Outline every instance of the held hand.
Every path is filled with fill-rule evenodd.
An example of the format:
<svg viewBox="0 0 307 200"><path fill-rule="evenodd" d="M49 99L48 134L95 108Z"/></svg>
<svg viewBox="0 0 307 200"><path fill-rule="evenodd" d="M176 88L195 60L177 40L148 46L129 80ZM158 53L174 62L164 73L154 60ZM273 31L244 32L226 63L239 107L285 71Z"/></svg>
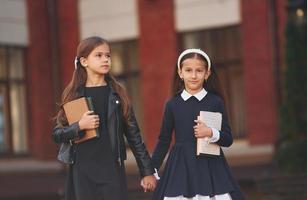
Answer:
<svg viewBox="0 0 307 200"><path fill-rule="evenodd" d="M193 127L194 129L194 134L196 138L200 138L207 137L211 138L213 134L211 128L206 126L206 124L205 124L200 120L198 119L193 121L197 123L198 124Z"/></svg>
<svg viewBox="0 0 307 200"><path fill-rule="evenodd" d="M84 113L78 123L79 123L79 126L80 130L93 129L98 128L99 126L99 117L98 115L94 115L94 112L92 111L88 111Z"/></svg>
<svg viewBox="0 0 307 200"><path fill-rule="evenodd" d="M141 181L141 185L143 188L144 192L150 191L154 191L155 187L156 187L157 181L155 177L153 176L155 175L150 175L143 177L143 179Z"/></svg>

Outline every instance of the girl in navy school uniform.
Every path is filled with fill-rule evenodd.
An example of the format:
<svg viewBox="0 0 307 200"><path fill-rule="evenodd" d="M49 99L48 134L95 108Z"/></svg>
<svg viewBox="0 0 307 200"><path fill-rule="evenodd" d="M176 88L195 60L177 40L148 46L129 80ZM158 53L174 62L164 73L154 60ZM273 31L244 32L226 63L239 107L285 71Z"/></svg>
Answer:
<svg viewBox="0 0 307 200"><path fill-rule="evenodd" d="M84 130L98 128L101 137L88 140L78 144L73 144L71 148L69 160L73 160L70 164L66 186L65 200L123 200L127 199L127 193L124 161L126 158L126 149L124 138L125 136L136 159L142 178L141 184L145 191L154 189L157 181L153 175L154 170L152 166L150 157L142 140L137 122L125 90L115 79L110 73L111 61L111 50L107 41L99 37L89 37L80 42L77 51L77 56L75 60L75 68L72 79L62 94L62 104L84 96L92 98L95 114L91 111L84 113L82 117L78 122L68 125L63 109L61 108L57 116L57 124L53 130L52 136L56 143L69 143L84 136Z"/></svg>
<svg viewBox="0 0 307 200"><path fill-rule="evenodd" d="M153 200L242 200L244 198L237 183L234 179L225 158L222 150L220 156L196 156L196 138L208 137L210 143L215 143L223 147L228 147L232 144L233 140L226 113L220 89L217 75L207 54L199 49L188 49L180 54L177 63L177 73L174 79L174 95L166 104L159 139L154 151L152 158L153 165L158 171L161 166L170 146L173 130L175 135L175 142L169 154L163 173L153 194ZM222 124L221 131L208 127L203 123L197 119L199 115L200 111L205 111L218 112L222 114Z"/></svg>

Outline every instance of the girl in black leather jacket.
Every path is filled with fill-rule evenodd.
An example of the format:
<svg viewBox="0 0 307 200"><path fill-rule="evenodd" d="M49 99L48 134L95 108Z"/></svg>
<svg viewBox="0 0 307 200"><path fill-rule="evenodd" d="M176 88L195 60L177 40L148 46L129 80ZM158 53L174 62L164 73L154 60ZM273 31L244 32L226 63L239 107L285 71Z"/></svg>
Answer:
<svg viewBox="0 0 307 200"><path fill-rule="evenodd" d="M112 76L109 72L111 65L111 54L109 45L107 41L99 37L90 37L80 42L77 51L77 56L75 60L75 68L72 79L62 94L61 108L58 113L56 119L57 122L52 134L54 141L59 144L65 145L72 144L69 151L69 169L66 187L65 200L92 200L96 199L111 200L125 200L127 196L126 177L125 172L124 161L126 158L126 151L124 137L125 136L136 159L142 179L141 184L145 191L154 189L157 181L153 175L154 171L152 166L150 157L140 135L140 131L132 108L128 99L126 92L123 88ZM92 98L94 108L94 112L86 112L78 122L68 125L62 105L73 100L84 96ZM100 136L77 144L73 141L83 137L86 129L98 129Z"/></svg>

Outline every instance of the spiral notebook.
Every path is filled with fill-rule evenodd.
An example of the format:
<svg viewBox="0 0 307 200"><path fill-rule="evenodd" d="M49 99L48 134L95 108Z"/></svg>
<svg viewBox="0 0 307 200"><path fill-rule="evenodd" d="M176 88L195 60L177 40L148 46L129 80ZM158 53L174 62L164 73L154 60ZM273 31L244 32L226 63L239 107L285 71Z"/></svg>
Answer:
<svg viewBox="0 0 307 200"><path fill-rule="evenodd" d="M92 111L94 110L91 98L89 97L82 97L66 103L63 106L64 111L69 124L70 125L80 120L83 114L88 111ZM99 133L97 129L92 129L90 130L86 130L85 133L85 135L80 139L72 141L75 143L78 143L86 141L93 138L99 137Z"/></svg>
<svg viewBox="0 0 307 200"><path fill-rule="evenodd" d="M200 154L208 155L212 155L216 156L220 155L220 147L218 144L214 143L209 143L209 138L205 138L207 137L203 138L197 138L197 155L202 155ZM222 120L222 114L218 112L200 111L199 119L203 122L209 127L214 128L220 131L221 130Z"/></svg>

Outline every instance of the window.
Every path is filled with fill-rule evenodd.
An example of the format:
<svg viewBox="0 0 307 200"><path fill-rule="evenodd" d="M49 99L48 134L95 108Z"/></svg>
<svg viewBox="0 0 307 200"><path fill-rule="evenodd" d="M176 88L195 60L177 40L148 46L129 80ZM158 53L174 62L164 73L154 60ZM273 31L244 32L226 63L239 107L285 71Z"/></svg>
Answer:
<svg viewBox="0 0 307 200"><path fill-rule="evenodd" d="M123 83L127 90L129 96L132 102L133 107L140 126L142 129L142 123L141 119L143 119L142 104L142 100L140 92L141 91L140 84L140 73L138 61L138 45L136 40L132 40L128 41L118 42L111 43L112 66L111 69L113 75L122 83Z"/></svg>
<svg viewBox="0 0 307 200"><path fill-rule="evenodd" d="M180 37L182 49L191 48L200 48L206 51L210 57L214 66L215 66L223 88L225 93L225 98L227 109L229 114L230 122L234 138L241 138L245 136L245 113L243 85L243 70L241 58L242 57L241 52L240 31L239 26L231 26L216 29L212 29L185 33L180 34Z"/></svg>
<svg viewBox="0 0 307 200"><path fill-rule="evenodd" d="M23 154L28 151L27 138L27 126L26 109L25 86L24 63L24 52L22 48L4 47L0 47L0 155L9 154Z"/></svg>

